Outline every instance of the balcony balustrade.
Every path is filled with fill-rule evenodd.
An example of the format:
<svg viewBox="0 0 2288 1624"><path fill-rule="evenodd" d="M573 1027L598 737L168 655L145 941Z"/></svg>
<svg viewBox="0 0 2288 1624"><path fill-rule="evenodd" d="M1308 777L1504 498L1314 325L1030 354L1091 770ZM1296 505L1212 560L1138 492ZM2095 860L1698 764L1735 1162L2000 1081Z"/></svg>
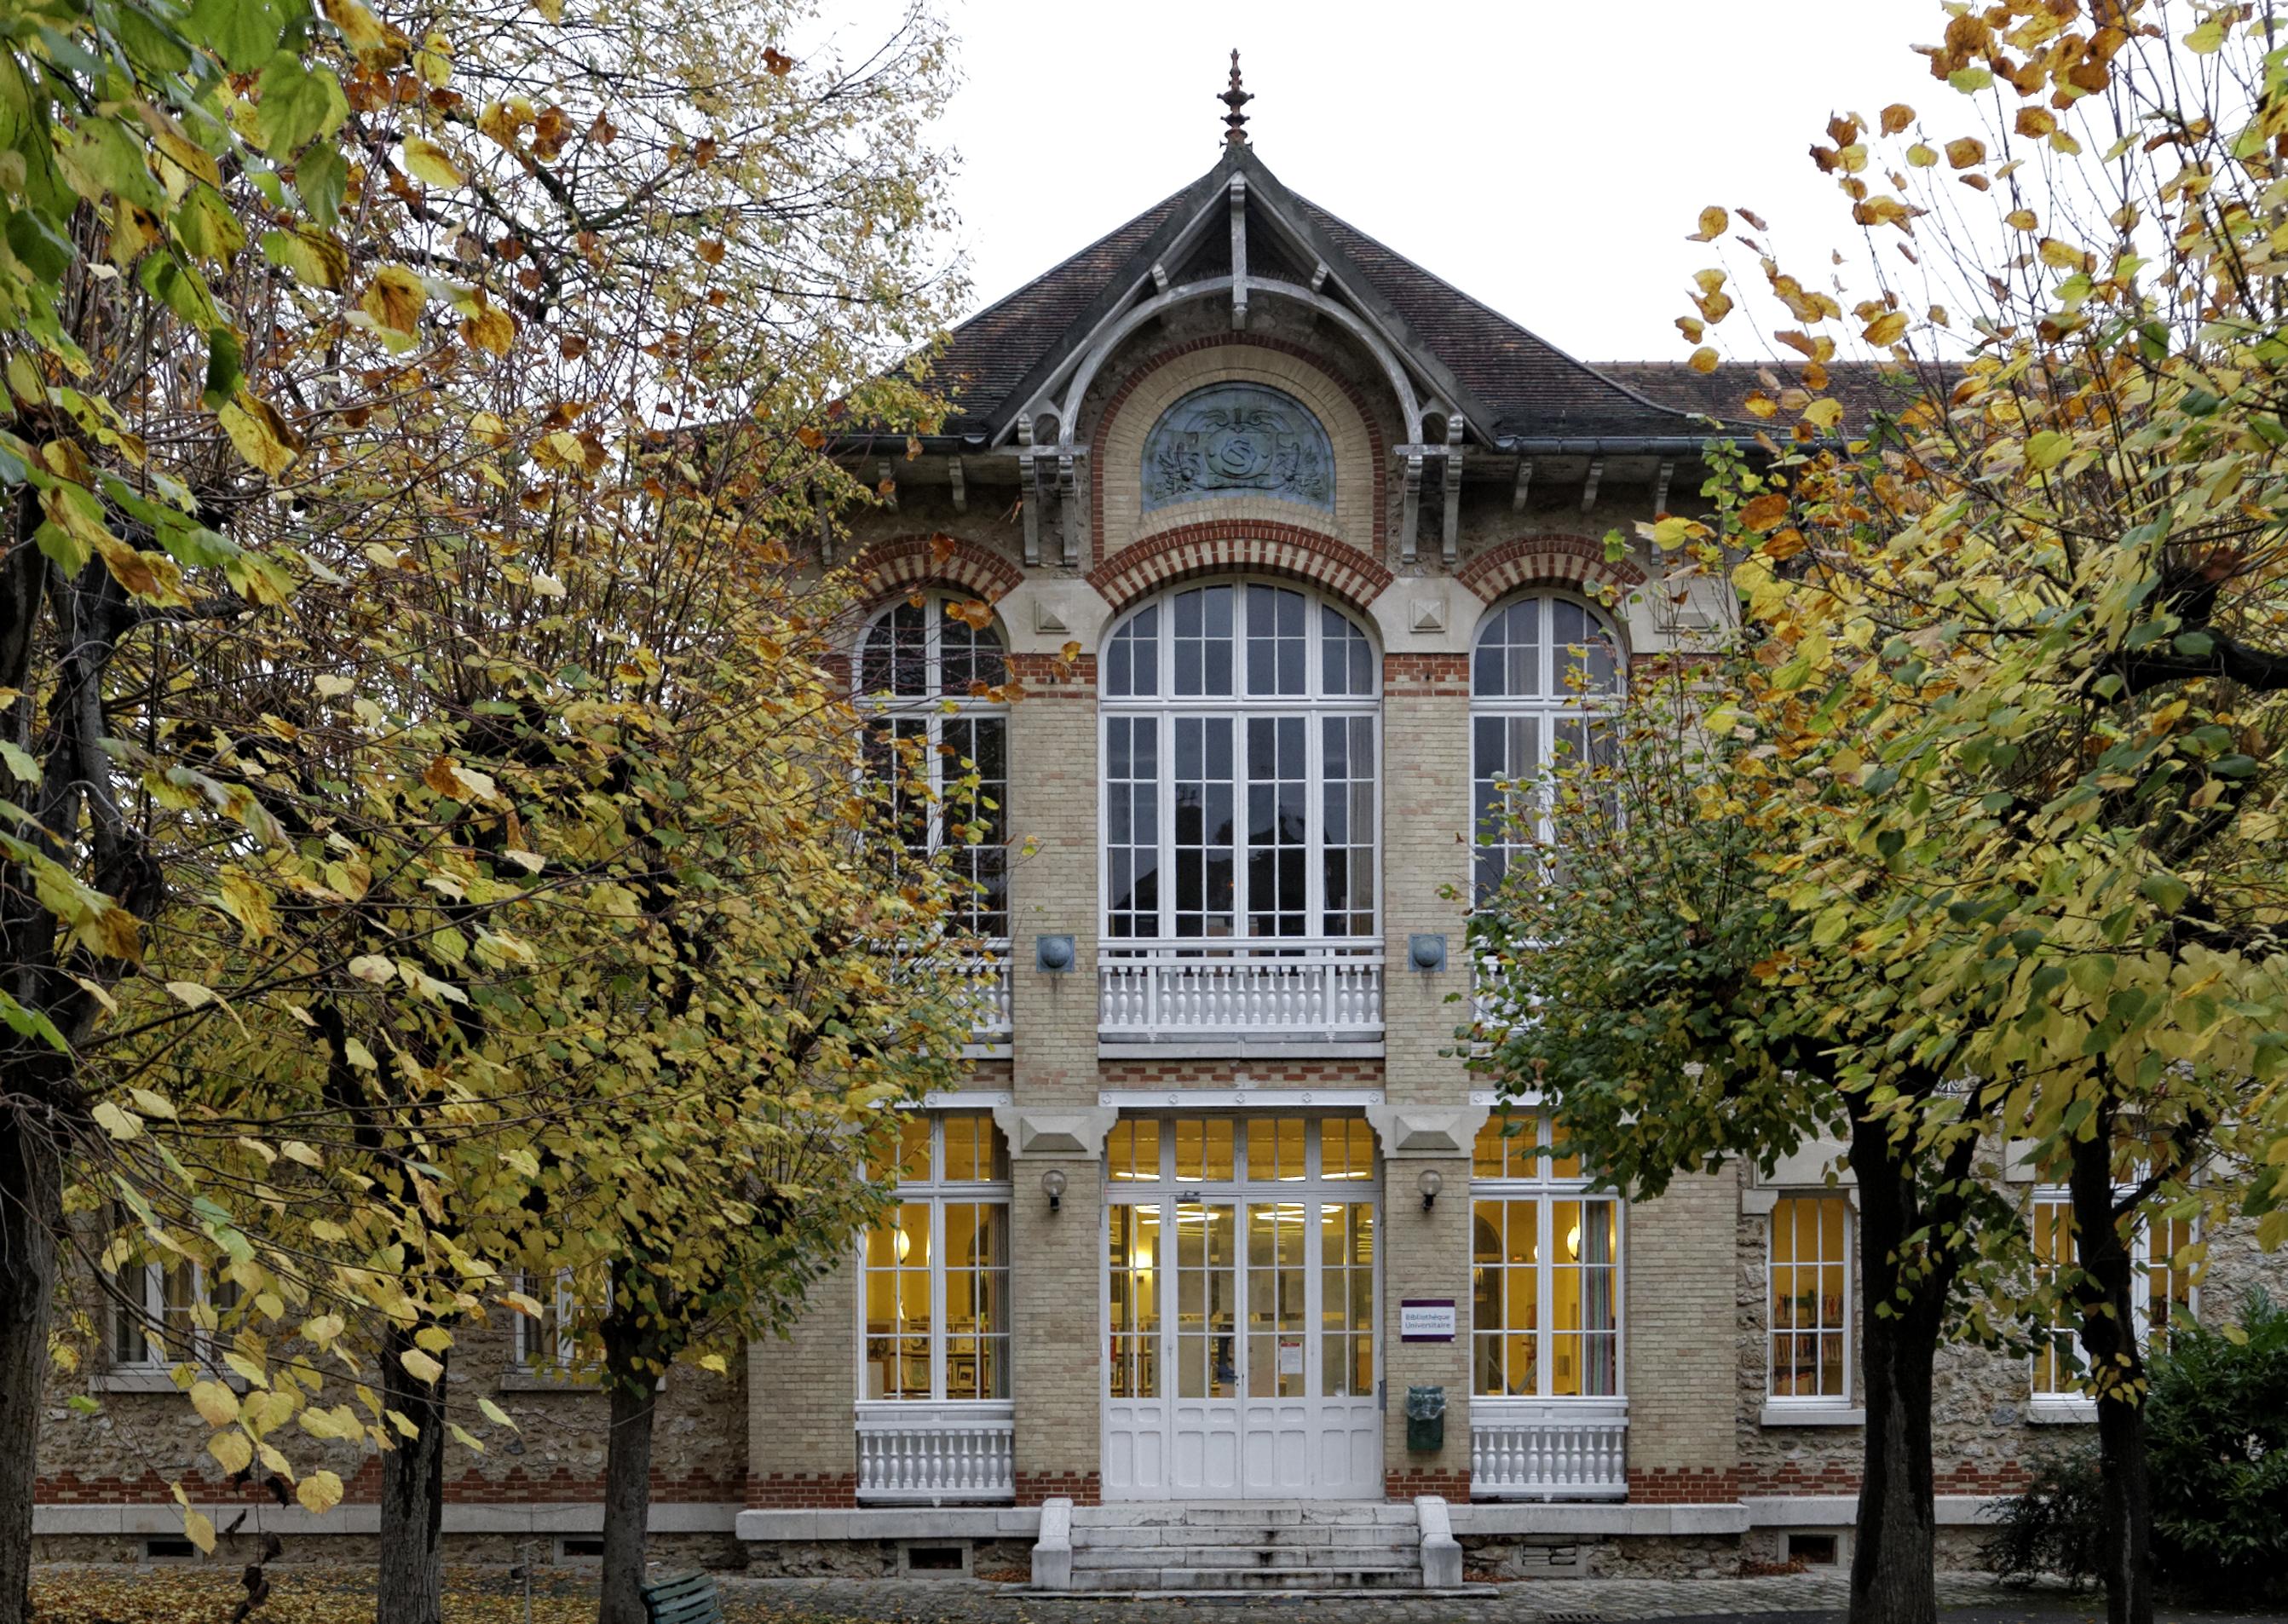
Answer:
<svg viewBox="0 0 2288 1624"><path fill-rule="evenodd" d="M1006 1401L967 1401L952 1403L874 1402L861 1405L856 1416L857 1498L862 1503L930 1505L1011 1501L1014 1495L1013 1406Z"/></svg>
<svg viewBox="0 0 2288 1624"><path fill-rule="evenodd" d="M1383 944L1378 938L1325 939L1106 940L1099 946L1100 1038L1111 1042L1191 1042L1235 1037L1258 1041L1376 1042L1383 1037Z"/></svg>
<svg viewBox="0 0 2288 1624"><path fill-rule="evenodd" d="M1480 1499L1573 1500L1618 1500L1626 1495L1625 1446L1628 1423L1625 1398L1531 1399L1480 1397L1471 1399L1472 1496Z"/></svg>

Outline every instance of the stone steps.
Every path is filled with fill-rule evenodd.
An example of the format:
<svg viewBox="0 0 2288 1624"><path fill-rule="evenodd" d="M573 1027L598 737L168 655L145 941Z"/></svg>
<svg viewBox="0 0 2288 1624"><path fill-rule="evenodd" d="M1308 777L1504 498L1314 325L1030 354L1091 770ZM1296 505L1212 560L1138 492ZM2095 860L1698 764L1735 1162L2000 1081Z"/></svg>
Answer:
<svg viewBox="0 0 2288 1624"><path fill-rule="evenodd" d="M1228 1591L1275 1592L1419 1588L1423 1582L1420 1517L1411 1503L1259 1501L1076 1507L1058 1515L1070 1548L1057 1561L1066 1588L1081 1592Z"/></svg>

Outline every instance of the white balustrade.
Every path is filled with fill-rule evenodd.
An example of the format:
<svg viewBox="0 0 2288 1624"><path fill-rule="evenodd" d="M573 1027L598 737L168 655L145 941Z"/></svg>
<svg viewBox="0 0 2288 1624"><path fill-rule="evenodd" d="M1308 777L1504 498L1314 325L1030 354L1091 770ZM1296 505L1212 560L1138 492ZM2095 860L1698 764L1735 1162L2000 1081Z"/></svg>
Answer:
<svg viewBox="0 0 2288 1624"><path fill-rule="evenodd" d="M972 1029L980 1042L1005 1042L1013 1030L1009 942L998 941L989 943L989 956L971 961L976 976L975 1008Z"/></svg>
<svg viewBox="0 0 2288 1624"><path fill-rule="evenodd" d="M1378 939L1271 939L1244 943L1196 939L1148 942L1111 939L1099 944L1100 1034L1106 1040L1146 1042L1239 1035L1259 1038L1371 1041L1383 1035L1383 948Z"/></svg>
<svg viewBox="0 0 2288 1624"><path fill-rule="evenodd" d="M1471 1489L1473 1498L1561 1500L1620 1499L1626 1494L1626 1401L1618 1398L1539 1401L1478 1397L1471 1400L1472 1467Z"/></svg>
<svg viewBox="0 0 2288 1624"><path fill-rule="evenodd" d="M1013 1410L1010 1403L869 1403L861 1406L856 1418L857 1497L862 1502L937 1504L1012 1500L1014 1494Z"/></svg>

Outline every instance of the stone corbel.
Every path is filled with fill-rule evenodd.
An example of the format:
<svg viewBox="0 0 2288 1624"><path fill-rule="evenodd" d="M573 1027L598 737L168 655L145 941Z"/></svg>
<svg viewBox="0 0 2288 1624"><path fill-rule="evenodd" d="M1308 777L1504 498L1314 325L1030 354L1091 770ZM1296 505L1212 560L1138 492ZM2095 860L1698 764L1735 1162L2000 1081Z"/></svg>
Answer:
<svg viewBox="0 0 2288 1624"><path fill-rule="evenodd" d="M1658 463L1652 511L1656 518L1665 511L1675 464L1672 460L1663 460Z"/></svg>
<svg viewBox="0 0 2288 1624"><path fill-rule="evenodd" d="M1424 1158L1451 1159L1468 1156L1490 1110L1486 1105L1428 1105L1387 1104L1366 1106L1364 1115L1378 1138L1385 1158Z"/></svg>
<svg viewBox="0 0 2288 1624"><path fill-rule="evenodd" d="M1416 557L1421 489L1425 459L1420 448L1405 448L1401 533L1401 555L1402 562L1412 563Z"/></svg>
<svg viewBox="0 0 2288 1624"><path fill-rule="evenodd" d="M1581 511L1585 513L1593 509L1596 501L1604 469L1602 458L1593 458L1589 463L1581 500Z"/></svg>
<svg viewBox="0 0 2288 1624"><path fill-rule="evenodd" d="M1804 1142L1793 1153L1777 1159L1769 1177L1751 1164L1749 1179L1741 1197L1742 1212L1753 1216L1768 1216L1781 1196L1831 1192L1842 1195L1856 1208L1857 1196L1855 1175L1840 1163L1849 1152L1847 1141L1821 1139ZM1831 1171L1836 1177L1833 1185L1827 1181Z"/></svg>
<svg viewBox="0 0 2288 1624"><path fill-rule="evenodd" d="M1016 430L1023 529L1023 558L1028 567L1039 566L1039 497L1036 465L1037 453L1033 442L1033 421L1028 413L1018 417Z"/></svg>
<svg viewBox="0 0 2288 1624"><path fill-rule="evenodd" d="M1526 509L1534 472L1534 463L1531 457L1520 457L1516 470L1513 497L1513 511L1522 513Z"/></svg>
<svg viewBox="0 0 2288 1624"><path fill-rule="evenodd" d="M1102 1155L1106 1136L1119 1114L1117 1108L1081 1106L1044 1109L1019 1106L996 1106L992 1113L1014 1157L1094 1158Z"/></svg>
<svg viewBox="0 0 2288 1624"><path fill-rule="evenodd" d="M949 458L949 479L952 505L957 512L967 512L967 501L965 481L965 471L963 458L957 455Z"/></svg>
<svg viewBox="0 0 2288 1624"><path fill-rule="evenodd" d="M898 507L897 487L893 463L886 458L878 462L877 493L882 499L886 507L893 511Z"/></svg>
<svg viewBox="0 0 2288 1624"><path fill-rule="evenodd" d="M1062 539L1062 562L1069 566L1076 566L1079 561L1079 512L1076 499L1076 454L1070 448L1061 448L1056 463L1056 479Z"/></svg>
<svg viewBox="0 0 2288 1624"><path fill-rule="evenodd" d="M1458 551L1458 525L1464 452L1462 441L1466 421L1458 412L1448 418L1443 476L1444 509L1442 538L1442 560L1450 569L1457 561Z"/></svg>

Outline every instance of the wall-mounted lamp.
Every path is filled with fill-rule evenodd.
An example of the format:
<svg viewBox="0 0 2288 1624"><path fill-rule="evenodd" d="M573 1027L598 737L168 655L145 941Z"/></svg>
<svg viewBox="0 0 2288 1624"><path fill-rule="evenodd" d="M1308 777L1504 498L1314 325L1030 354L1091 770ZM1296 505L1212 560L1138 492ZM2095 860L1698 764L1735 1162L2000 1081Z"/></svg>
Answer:
<svg viewBox="0 0 2288 1624"><path fill-rule="evenodd" d="M1076 961L1076 939L1071 934L1037 935L1036 970L1049 973L1062 973L1070 971Z"/></svg>
<svg viewBox="0 0 2288 1624"><path fill-rule="evenodd" d="M1431 1210L1438 1195L1442 1188L1442 1176L1434 1168L1426 1168L1418 1176L1417 1187L1422 1196L1422 1207L1425 1211Z"/></svg>
<svg viewBox="0 0 2288 1624"><path fill-rule="evenodd" d="M1043 1172L1040 1187L1047 1197L1051 1212L1057 1212L1061 1208L1061 1202L1068 1184L1067 1176L1060 1169L1053 1168Z"/></svg>
<svg viewBox="0 0 2288 1624"><path fill-rule="evenodd" d="M1437 933L1415 933L1409 936L1409 960L1410 967L1417 971L1426 974L1442 971L1447 964L1447 947L1445 935Z"/></svg>

